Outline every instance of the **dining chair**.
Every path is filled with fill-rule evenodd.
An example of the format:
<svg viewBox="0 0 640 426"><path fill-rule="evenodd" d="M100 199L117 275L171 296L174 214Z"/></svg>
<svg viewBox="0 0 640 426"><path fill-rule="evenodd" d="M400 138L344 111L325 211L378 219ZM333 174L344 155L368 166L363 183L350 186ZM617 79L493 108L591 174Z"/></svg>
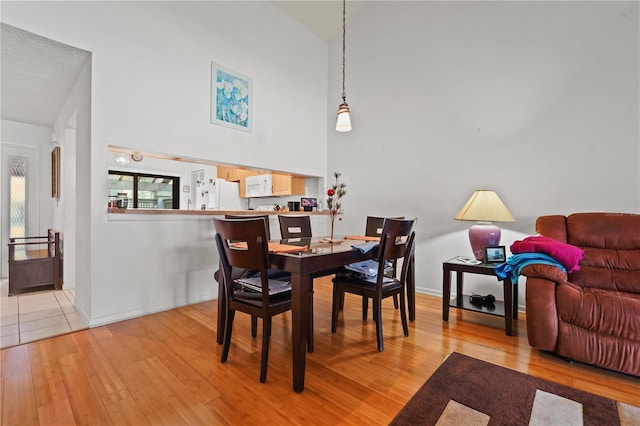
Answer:
<svg viewBox="0 0 640 426"><path fill-rule="evenodd" d="M309 215L278 215L278 217L282 239L303 238L311 238L312 236L311 224ZM309 309L310 317L314 316L313 290L311 290L309 296ZM310 337L310 347L309 352L313 352L313 327L310 325L308 333Z"/></svg>
<svg viewBox="0 0 640 426"><path fill-rule="evenodd" d="M278 215L281 234L283 239L298 238L308 238L312 237L312 232L311 227L310 216L306 215Z"/></svg>
<svg viewBox="0 0 640 426"><path fill-rule="evenodd" d="M238 215L228 214L224 216L227 219L264 218L266 230L267 238L271 239L269 219L269 215L265 214L251 215ZM290 273L276 269L268 269L267 272L268 277L272 279L277 279L286 280L290 279ZM299 238L311 237L310 221L309 216L298 216L307 218L308 226L303 228L303 235L298 235ZM256 337L257 331L257 318L252 317L251 328L252 337ZM309 352L313 352L313 323L311 323L309 328L310 344ZM313 291L311 291L309 297L309 301L310 317L313 318ZM247 271L242 275L254 275L257 271Z"/></svg>
<svg viewBox="0 0 640 426"><path fill-rule="evenodd" d="M223 348L221 355L221 362L226 362L229 354L235 312L244 312L252 317L263 318L260 382L265 383L267 374L269 343L271 333L272 317L290 310L292 306L290 282L282 287L282 281L268 278L267 271L270 265L268 249L268 239L263 220L258 218L246 219L221 219L213 218L216 232L215 239L220 258L223 278L225 303ZM232 267L258 271L258 274L253 276L256 287L251 287L232 277ZM310 347L311 335L307 342Z"/></svg>
<svg viewBox="0 0 640 426"><path fill-rule="evenodd" d="M384 223L385 217L367 216L365 227L365 236L380 237ZM362 301L362 316L363 320L366 320L368 315L368 303L369 299L363 296ZM394 294L393 300L394 308L398 310L398 296ZM340 299L340 310L343 310L344 304L344 292ZM351 274L343 269L337 274ZM404 219L404 217L392 217L395 219ZM395 270L395 264L393 266Z"/></svg>
<svg viewBox="0 0 640 426"><path fill-rule="evenodd" d="M385 218L386 217L367 216L365 230L365 236L381 236L383 226ZM368 304L368 298L363 298L363 320L367 320ZM398 301L398 296L394 294L393 301L395 310L399 308ZM399 217L392 217L392 219L405 219L401 216ZM393 270L395 270L396 265L394 261Z"/></svg>
<svg viewBox="0 0 640 426"><path fill-rule="evenodd" d="M382 300L393 295L399 295L400 313L404 335L408 337L408 329L405 302L405 291L409 264L409 260L413 254L415 234L414 229L417 219L408 220L387 218L384 222L377 261L378 268L376 277L371 279L354 275L337 275L333 280L332 323L332 333L336 332L337 328L340 300L344 292L360 295L364 298L371 298L373 302L374 319L376 328L378 350L382 352L384 349L382 327ZM399 279L395 270L393 276L385 273L385 267L389 264L404 258Z"/></svg>
<svg viewBox="0 0 640 426"><path fill-rule="evenodd" d="M264 214L262 215L240 215L226 214L224 219L248 219L259 218L263 219L267 238L270 239L270 234L269 215ZM232 267L232 279L248 278L255 274L258 271L242 268ZM271 278L280 278L285 279L291 275L284 271L276 270L269 270L268 272ZM251 333L252 337L257 337L257 318L252 316L251 325ZM221 285L220 276L220 270L217 270L214 274L214 278L219 284L220 293L224 292L224 286ZM217 343L222 344L223 342L223 336L218 336ZM223 321L222 313L219 313L219 321ZM219 294L219 297L223 297L223 294Z"/></svg>

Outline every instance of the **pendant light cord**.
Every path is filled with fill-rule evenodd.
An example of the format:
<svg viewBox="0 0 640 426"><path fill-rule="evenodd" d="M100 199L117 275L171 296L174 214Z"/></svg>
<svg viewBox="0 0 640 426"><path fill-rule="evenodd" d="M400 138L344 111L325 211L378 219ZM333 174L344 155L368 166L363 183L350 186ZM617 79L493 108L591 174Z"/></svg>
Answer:
<svg viewBox="0 0 640 426"><path fill-rule="evenodd" d="M345 67L346 45L346 0L343 0L343 12L342 21L343 25L342 40L342 97L343 103L346 103L345 82Z"/></svg>

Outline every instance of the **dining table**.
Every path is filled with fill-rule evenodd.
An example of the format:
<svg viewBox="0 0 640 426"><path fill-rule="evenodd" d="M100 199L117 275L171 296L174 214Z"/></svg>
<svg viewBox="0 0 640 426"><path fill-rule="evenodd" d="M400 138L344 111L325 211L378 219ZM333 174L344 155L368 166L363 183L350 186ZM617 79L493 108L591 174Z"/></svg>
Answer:
<svg viewBox="0 0 640 426"><path fill-rule="evenodd" d="M344 266L353 263L376 258L378 254L378 247L365 246L362 240L346 238L334 240L323 238L315 237L313 238L299 238L280 240L270 242L270 247L274 247L273 252L270 248L269 256L272 268L285 271L291 273L292 321L292 356L293 390L298 393L304 391L309 307L309 295L313 288L313 279L317 277L334 274ZM407 294L410 321L415 321L415 273L413 257L410 262L407 280ZM225 303L223 295L219 292L218 303L218 343L222 343L222 335L224 328L224 315ZM299 246L301 250L289 249L279 250L275 247L286 247ZM220 285L222 292L224 286Z"/></svg>

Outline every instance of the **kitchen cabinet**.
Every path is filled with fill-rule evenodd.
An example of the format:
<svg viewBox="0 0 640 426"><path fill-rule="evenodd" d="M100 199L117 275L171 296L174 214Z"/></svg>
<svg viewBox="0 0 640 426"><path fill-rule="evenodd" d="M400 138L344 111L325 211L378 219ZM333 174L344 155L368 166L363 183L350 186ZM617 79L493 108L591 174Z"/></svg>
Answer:
<svg viewBox="0 0 640 426"><path fill-rule="evenodd" d="M243 169L237 167L223 166L217 166L217 177L228 181L235 182L239 182L242 178L247 176L250 172L249 170Z"/></svg>
<svg viewBox="0 0 640 426"><path fill-rule="evenodd" d="M246 195L246 176L245 176L241 178L239 184L239 194L241 198L247 198Z"/></svg>
<svg viewBox="0 0 640 426"><path fill-rule="evenodd" d="M304 178L278 173L272 173L272 186L273 196L301 195L305 196Z"/></svg>

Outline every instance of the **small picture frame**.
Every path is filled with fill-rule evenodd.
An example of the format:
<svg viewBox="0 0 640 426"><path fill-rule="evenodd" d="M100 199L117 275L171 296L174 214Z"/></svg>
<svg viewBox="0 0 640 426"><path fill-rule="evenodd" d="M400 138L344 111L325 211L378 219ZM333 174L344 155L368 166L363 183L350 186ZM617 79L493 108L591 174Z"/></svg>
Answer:
<svg viewBox="0 0 640 426"><path fill-rule="evenodd" d="M60 198L60 181L61 165L61 149L59 146L55 146L52 151L51 156L51 196L56 199Z"/></svg>
<svg viewBox="0 0 640 426"><path fill-rule="evenodd" d="M302 205L304 211L313 211L314 208L317 208L317 199L315 198L303 198L305 197L301 198L301 207Z"/></svg>
<svg viewBox="0 0 640 426"><path fill-rule="evenodd" d="M505 246L484 246L484 255L485 263L502 263L506 261L506 255Z"/></svg>

